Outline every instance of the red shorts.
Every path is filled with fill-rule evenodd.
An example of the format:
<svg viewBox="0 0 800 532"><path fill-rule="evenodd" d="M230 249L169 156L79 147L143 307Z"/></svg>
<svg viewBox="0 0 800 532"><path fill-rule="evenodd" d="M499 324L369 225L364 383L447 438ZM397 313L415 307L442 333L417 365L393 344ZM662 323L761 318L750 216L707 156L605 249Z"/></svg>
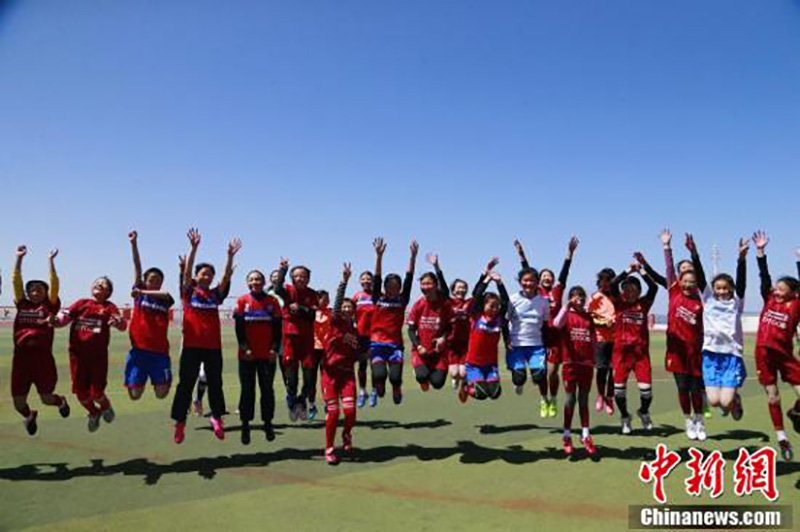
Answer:
<svg viewBox="0 0 800 532"><path fill-rule="evenodd" d="M447 352L447 361L449 365L466 365L466 358L468 351L469 346L467 342L466 344L460 345L449 345Z"/></svg>
<svg viewBox="0 0 800 532"><path fill-rule="evenodd" d="M346 397L355 398L356 386L355 372L351 371L334 369L323 367L321 374L322 395L325 401L331 401Z"/></svg>
<svg viewBox="0 0 800 532"><path fill-rule="evenodd" d="M283 337L283 351L284 365L287 367L295 367L298 363L305 369L311 369L315 367L318 362L314 348L314 340L313 335L303 336L305 335L288 335Z"/></svg>
<svg viewBox="0 0 800 532"><path fill-rule="evenodd" d="M573 393L578 389L583 389L590 390L592 385L594 370L593 366L585 364L565 363L562 367L562 376L564 384L565 393Z"/></svg>
<svg viewBox="0 0 800 532"><path fill-rule="evenodd" d="M633 371L637 382L641 384L652 384L652 371L649 350L645 348L631 347L615 347L612 357L612 363L614 382L615 385L623 385L627 383L629 374Z"/></svg>
<svg viewBox="0 0 800 532"><path fill-rule="evenodd" d="M32 385L35 385L39 395L45 395L52 394L55 389L57 381L57 370L52 351L31 351L15 353L12 360L11 385L11 393L13 397L28 395Z"/></svg>
<svg viewBox="0 0 800 532"><path fill-rule="evenodd" d="M559 346L553 346L548 348L547 355L547 363L560 364L563 362L562 355L562 348Z"/></svg>
<svg viewBox="0 0 800 532"><path fill-rule="evenodd" d="M674 351L669 351L666 353L665 364L666 370L671 373L691 375L691 376L702 377L702 351L699 350L693 353Z"/></svg>
<svg viewBox="0 0 800 532"><path fill-rule="evenodd" d="M778 374L780 374L782 380L787 383L793 386L800 385L800 360L792 354L786 354L779 351L763 347L756 347L755 354L756 367L759 383L763 386L777 384Z"/></svg>
<svg viewBox="0 0 800 532"><path fill-rule="evenodd" d="M412 366L415 368L422 366L426 366L430 370L448 370L448 357L439 353L429 353L424 356L420 356L416 350L412 350Z"/></svg>
<svg viewBox="0 0 800 532"><path fill-rule="evenodd" d="M108 363L108 354L104 356L70 356L70 366L72 381L72 391L78 398L81 401L91 398L97 399L103 396L107 385Z"/></svg>

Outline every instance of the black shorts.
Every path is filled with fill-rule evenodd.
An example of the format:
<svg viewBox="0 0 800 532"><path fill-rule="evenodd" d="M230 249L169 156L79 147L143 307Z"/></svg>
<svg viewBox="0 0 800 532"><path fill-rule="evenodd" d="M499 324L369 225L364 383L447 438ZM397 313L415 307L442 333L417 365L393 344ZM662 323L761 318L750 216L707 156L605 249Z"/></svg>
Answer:
<svg viewBox="0 0 800 532"><path fill-rule="evenodd" d="M601 342L596 344L595 355L595 367L598 369L609 369L611 366L611 362L614 346L613 342Z"/></svg>

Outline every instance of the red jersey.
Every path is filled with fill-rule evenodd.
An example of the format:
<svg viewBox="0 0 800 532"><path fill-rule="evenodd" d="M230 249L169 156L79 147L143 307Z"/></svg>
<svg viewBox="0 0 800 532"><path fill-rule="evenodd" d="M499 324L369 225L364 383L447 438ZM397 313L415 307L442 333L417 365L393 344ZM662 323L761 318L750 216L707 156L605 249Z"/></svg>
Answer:
<svg viewBox="0 0 800 532"><path fill-rule="evenodd" d="M470 336L470 317L469 312L472 300L462 300L454 297L450 299L452 314L452 327L448 337L448 344L455 346L467 346Z"/></svg>
<svg viewBox="0 0 800 532"><path fill-rule="evenodd" d="M330 322L331 326L325 341L325 353L322 364L326 369L335 369L349 373L354 371L354 366L357 361L357 330L352 321L341 316L332 316Z"/></svg>
<svg viewBox="0 0 800 532"><path fill-rule="evenodd" d="M421 348L422 347L429 351L434 351L434 340L443 336L445 330L452 320L452 308L449 299L445 299L438 297L436 301L430 301L422 296L413 306L408 316L407 323L410 326L416 326Z"/></svg>
<svg viewBox="0 0 800 532"><path fill-rule="evenodd" d="M402 329L405 316L405 310L406 306L403 302L403 298L399 295L393 298L388 298L382 295L374 305L372 315L370 338L371 342L396 345L402 349L403 344Z"/></svg>
<svg viewBox="0 0 800 532"><path fill-rule="evenodd" d="M36 305L26 298L16 303L17 311L14 322L13 333L15 352L19 349L44 350L51 351L54 335L54 328L48 324L48 318L57 313L60 308L60 299L54 305L48 298Z"/></svg>
<svg viewBox="0 0 800 532"><path fill-rule="evenodd" d="M175 303L171 296L166 299L153 297L146 295L141 295L134 300L133 312L130 325L129 334L132 347L158 354L169 355L168 331L169 323L169 309Z"/></svg>
<svg viewBox="0 0 800 532"><path fill-rule="evenodd" d="M471 319L471 327L468 352L465 363L476 366L496 366L498 363L498 346L502 333L502 317L499 316L492 320L490 320L482 314Z"/></svg>
<svg viewBox="0 0 800 532"><path fill-rule="evenodd" d="M317 309L316 318L314 325L314 350L323 350L325 347L325 339L329 332L331 326L330 322L332 314L332 308L326 308L322 309Z"/></svg>
<svg viewBox="0 0 800 532"><path fill-rule="evenodd" d="M564 288L560 283L556 283L552 288L548 290L541 286L539 286L539 295L549 300L550 310L548 324L552 325L555 318L558 314L562 306L562 303Z"/></svg>
<svg viewBox="0 0 800 532"><path fill-rule="evenodd" d="M793 341L800 319L800 298L780 303L775 300L775 296L771 293L763 309L760 317L756 343L756 347L763 347L774 350L791 357L793 353Z"/></svg>
<svg viewBox="0 0 800 532"><path fill-rule="evenodd" d="M275 322L281 319L281 309L279 301L274 297L263 292L259 294L249 293L240 297L237 301L235 316L241 316L244 322L245 337L253 359L270 360L274 344L273 329ZM245 352L239 349L239 359L243 359Z"/></svg>
<svg viewBox="0 0 800 532"><path fill-rule="evenodd" d="M356 310L357 332L360 337L370 337L371 322L373 307L372 294L365 291L358 291L352 298L356 306Z"/></svg>
<svg viewBox="0 0 800 532"><path fill-rule="evenodd" d="M183 347L188 348L211 349L221 349L221 328L218 308L223 302L227 294L220 291L219 286L212 289L201 289L194 280L184 288L183 301L184 314L183 319Z"/></svg>
<svg viewBox="0 0 800 532"><path fill-rule="evenodd" d="M107 357L110 337L110 317L115 316L121 320L119 310L111 301L99 302L93 299L81 299L70 306L66 312L71 320L69 344L69 354L73 357L90 356Z"/></svg>
<svg viewBox="0 0 800 532"><path fill-rule="evenodd" d="M703 334L703 305L698 291L696 298L685 295L678 284L674 283L669 289L669 301L667 339L667 354L672 354L683 358L696 356L702 352Z"/></svg>
<svg viewBox="0 0 800 532"><path fill-rule="evenodd" d="M591 316L588 312L577 311L571 307L567 313L567 318L564 327L566 342L565 340L564 364L570 364L570 363L590 366L594 366L594 359L596 340L596 336L595 325Z"/></svg>
<svg viewBox="0 0 800 532"><path fill-rule="evenodd" d="M283 310L283 335L296 336L313 337L315 316L318 303L318 294L312 289L307 287L299 290L294 284L287 284L285 287L287 297L285 298ZM296 313L291 313L289 307L293 303L308 308L313 313L310 317L304 314Z"/></svg>
<svg viewBox="0 0 800 532"><path fill-rule="evenodd" d="M644 349L649 348L649 338L648 315L650 309L654 301L643 297L632 303L621 300L615 302L615 348L636 347Z"/></svg>

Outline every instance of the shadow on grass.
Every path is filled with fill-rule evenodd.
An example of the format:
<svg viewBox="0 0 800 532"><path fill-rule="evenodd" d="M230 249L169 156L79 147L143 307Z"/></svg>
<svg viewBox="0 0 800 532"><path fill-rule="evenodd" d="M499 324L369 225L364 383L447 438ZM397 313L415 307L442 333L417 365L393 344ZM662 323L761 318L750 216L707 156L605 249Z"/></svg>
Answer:
<svg viewBox="0 0 800 532"><path fill-rule="evenodd" d="M452 422L444 419L438 419L433 421L429 421L405 423L395 421L381 420L357 421L356 428L361 428L373 430L382 430L401 429L405 430L432 429L440 428L452 425ZM324 428L325 424L324 420L315 420L311 421L300 422L293 424L274 424L273 428L277 431L276 434L281 434L283 430L318 430ZM225 432L240 432L243 426L239 425L231 425L225 427ZM251 424L251 430L263 430L263 424ZM194 429L198 431L210 431L213 429L209 426L201 426ZM343 426L343 419L339 418L338 426Z"/></svg>

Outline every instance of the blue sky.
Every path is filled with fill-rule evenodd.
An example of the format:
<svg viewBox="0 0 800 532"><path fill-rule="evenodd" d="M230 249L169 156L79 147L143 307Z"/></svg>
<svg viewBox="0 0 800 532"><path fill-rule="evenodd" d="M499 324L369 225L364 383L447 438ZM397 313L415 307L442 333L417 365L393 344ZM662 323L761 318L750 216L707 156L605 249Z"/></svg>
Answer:
<svg viewBox="0 0 800 532"><path fill-rule="evenodd" d="M800 2L725 0L650 2L635 0L512 1L424 0L384 1L70 1L45 0L37 2L0 2L0 148L2 270L7 280L17 243L30 245L26 277L45 275L45 250L58 245L65 302L86 295L93 278L106 273L124 287L132 277L126 233L137 227L145 265L162 266L174 287L177 254L187 249L186 228L196 224L204 236L199 256L222 266L226 239L239 235L244 241L233 294L244 291L243 275L250 268L272 269L282 254L312 267L312 285L334 289L343 259L359 270L373 266L371 239L379 234L388 238L387 270L405 269L408 239L416 236L424 251L439 251L447 276L473 279L488 257L497 254L509 283L517 267L511 240L520 236L537 266L559 267L570 234L582 238L570 282L593 285L593 273L603 266L624 267L633 251L640 249L662 270L658 232L666 224L676 233L693 231L708 263L711 244L720 245L723 269L733 270L737 237L764 227L773 237L768 251L774 275L794 272L794 248L800 244L797 204L800 148ZM751 259L749 309L758 310L755 259ZM129 300L123 289L114 298L121 304ZM11 302L7 283L0 305Z"/></svg>

